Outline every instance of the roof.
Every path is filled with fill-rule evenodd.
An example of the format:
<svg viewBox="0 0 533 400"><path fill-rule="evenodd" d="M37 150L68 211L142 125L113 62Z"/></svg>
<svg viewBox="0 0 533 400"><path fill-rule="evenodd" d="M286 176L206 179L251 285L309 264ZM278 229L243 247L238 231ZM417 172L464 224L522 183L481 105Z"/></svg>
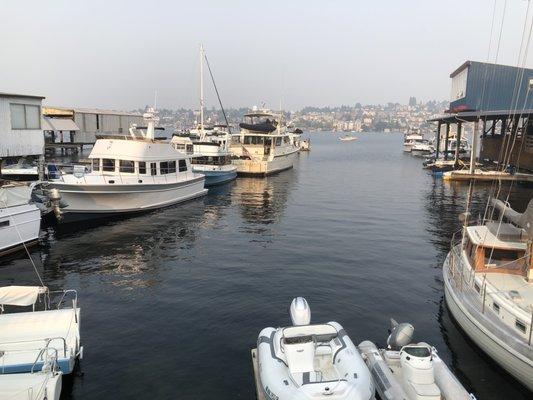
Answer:
<svg viewBox="0 0 533 400"><path fill-rule="evenodd" d="M32 95L18 94L10 93L0 92L0 97L15 98L27 98L42 99L46 98L44 96L36 95Z"/></svg>
<svg viewBox="0 0 533 400"><path fill-rule="evenodd" d="M78 131L80 130L76 123L72 119L68 118L54 118L42 117L42 131Z"/></svg>
<svg viewBox="0 0 533 400"><path fill-rule="evenodd" d="M98 139L95 144L88 158L103 158L118 159L134 161L154 161L177 160L187 158L184 154L174 149L170 143L166 142L155 142L147 140L105 139Z"/></svg>
<svg viewBox="0 0 533 400"><path fill-rule="evenodd" d="M527 244L517 238L517 240L502 240L503 236L514 237L520 230L511 224L503 223L498 227L498 237L493 233L488 225L476 226L471 226L467 227L467 232L470 239L475 245L480 245L484 247L501 249L516 250L526 250Z"/></svg>
<svg viewBox="0 0 533 400"><path fill-rule="evenodd" d="M454 77L473 64L485 65L489 66L500 67L510 68L521 69L527 70L529 68L524 68L517 66L501 64L483 62L467 60L457 68L450 74L450 78Z"/></svg>
<svg viewBox="0 0 533 400"><path fill-rule="evenodd" d="M490 120L495 119L499 119L503 117L509 117L517 115L524 117L533 116L533 109L516 109L514 110L506 110L484 111L469 111L454 113L447 113L433 116L426 121L431 122L453 122L451 123L460 122L473 122L480 119L486 119Z"/></svg>
<svg viewBox="0 0 533 400"><path fill-rule="evenodd" d="M49 112L52 113L59 111L66 111L72 113L90 114L111 115L133 116L138 117L142 117L142 114L134 112L130 112L122 111L101 109L89 108L73 108L65 107L45 106L45 113Z"/></svg>

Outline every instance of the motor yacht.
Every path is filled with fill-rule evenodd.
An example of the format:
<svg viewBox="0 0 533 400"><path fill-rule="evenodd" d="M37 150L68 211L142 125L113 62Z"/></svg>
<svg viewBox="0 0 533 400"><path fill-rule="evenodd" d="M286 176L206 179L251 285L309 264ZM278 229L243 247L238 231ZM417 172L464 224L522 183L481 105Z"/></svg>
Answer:
<svg viewBox="0 0 533 400"><path fill-rule="evenodd" d="M404 139L403 148L404 152L411 152L414 145L421 144L425 143L424 142L424 136L420 133L419 129L412 128L404 135Z"/></svg>
<svg viewBox="0 0 533 400"><path fill-rule="evenodd" d="M341 325L335 322L330 322L323 324L311 324L311 314L307 301L300 297L293 299L290 308L290 312L293 326L277 328L270 327L263 329L258 336L257 349L258 389L269 399L287 400L322 399L332 399L369 400L375 398L375 389L368 369L356 348Z"/></svg>
<svg viewBox="0 0 533 400"><path fill-rule="evenodd" d="M131 126L129 135L98 138L89 156L92 162L92 171L86 172L84 166L75 166L73 173L61 173L59 177L50 181L48 187L59 191L64 206L61 210L62 216L59 222L64 222L141 212L169 206L205 195L207 191L204 187L204 175L193 172L189 157L183 153L178 151L168 142L156 140L154 136L155 124L158 120L154 109L149 108L144 116L147 127Z"/></svg>
<svg viewBox="0 0 533 400"><path fill-rule="evenodd" d="M521 214L511 209L508 204L496 199L492 199L488 215L494 216L472 225L468 224L468 214L463 215L464 227L452 240L451 249L443 265L443 273L446 303L454 318L471 340L510 374L533 392L533 344L532 339L533 317L533 199L529 204L525 212Z"/></svg>
<svg viewBox="0 0 533 400"><path fill-rule="evenodd" d="M244 122L240 123L240 134L233 136L230 148L234 164L237 168L237 173L241 175L264 176L292 168L300 148L295 144L293 136L287 130L282 121L282 114L276 114L267 110L256 111L244 115Z"/></svg>

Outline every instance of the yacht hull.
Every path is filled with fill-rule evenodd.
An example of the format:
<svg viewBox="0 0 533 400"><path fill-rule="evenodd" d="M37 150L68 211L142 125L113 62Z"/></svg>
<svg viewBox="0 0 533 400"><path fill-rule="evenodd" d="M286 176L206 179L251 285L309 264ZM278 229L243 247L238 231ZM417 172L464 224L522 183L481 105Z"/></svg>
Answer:
<svg viewBox="0 0 533 400"><path fill-rule="evenodd" d="M75 221L125 215L148 211L169 206L203 196L208 192L204 187L204 176L189 181L166 184L124 185L83 185L67 184L52 182L49 187L59 189L61 196L61 201L67 205L62 210L63 217L60 222L71 222Z"/></svg>
<svg viewBox="0 0 533 400"><path fill-rule="evenodd" d="M193 172L203 174L205 177L205 187L209 187L224 184L228 182L232 181L237 178L237 174L236 169L230 171L212 170L214 171L199 170L195 170L193 167Z"/></svg>
<svg viewBox="0 0 533 400"><path fill-rule="evenodd" d="M2 255L17 251L23 248L24 244L29 245L37 243L39 236L40 224L41 218L40 211L34 204L25 204L17 206L4 208L0 207L0 255Z"/></svg>
<svg viewBox="0 0 533 400"><path fill-rule="evenodd" d="M452 315L461 328L469 337L479 347L505 370L529 389L533 391L533 360L527 359L514 351L506 345L505 341L497 337L478 322L476 315L469 311L462 302L459 291L449 273L447 265L450 256L448 256L443 269L443 273L446 303Z"/></svg>
<svg viewBox="0 0 533 400"><path fill-rule="evenodd" d="M260 161L245 159L237 159L233 160L233 164L237 167L237 174L240 176L265 176L273 174L292 168L299 151L295 151L287 154L275 156L272 160L266 161Z"/></svg>

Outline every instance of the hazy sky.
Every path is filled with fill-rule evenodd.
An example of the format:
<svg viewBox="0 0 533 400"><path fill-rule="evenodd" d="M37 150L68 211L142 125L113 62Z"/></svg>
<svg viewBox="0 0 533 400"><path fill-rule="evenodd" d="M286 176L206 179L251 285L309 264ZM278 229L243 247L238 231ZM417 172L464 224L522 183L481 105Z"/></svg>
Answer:
<svg viewBox="0 0 533 400"><path fill-rule="evenodd" d="M318 106L363 103L405 102L413 95L422 100L449 98L450 84L449 74L466 60L486 61L494 0L318 1L234 1L230 0L212 1L20 0L0 0L0 91L46 95L45 104L68 106L131 109L153 103L154 91L158 92L158 107L196 107L198 95L198 46L203 42L226 108L265 104L276 109L282 100L283 109L296 109L308 105ZM516 65L527 4L526 0L508 0L498 62ZM495 50L505 0L498 0L493 45ZM216 105L216 100L206 73L206 105Z"/></svg>

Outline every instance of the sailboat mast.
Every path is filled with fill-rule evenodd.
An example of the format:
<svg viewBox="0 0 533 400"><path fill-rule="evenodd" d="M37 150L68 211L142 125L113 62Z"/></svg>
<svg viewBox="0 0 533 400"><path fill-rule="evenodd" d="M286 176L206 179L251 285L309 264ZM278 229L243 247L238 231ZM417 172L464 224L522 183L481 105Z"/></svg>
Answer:
<svg viewBox="0 0 533 400"><path fill-rule="evenodd" d="M203 142L204 138L204 101L203 78L203 62L204 54L203 45L200 45L200 137Z"/></svg>

